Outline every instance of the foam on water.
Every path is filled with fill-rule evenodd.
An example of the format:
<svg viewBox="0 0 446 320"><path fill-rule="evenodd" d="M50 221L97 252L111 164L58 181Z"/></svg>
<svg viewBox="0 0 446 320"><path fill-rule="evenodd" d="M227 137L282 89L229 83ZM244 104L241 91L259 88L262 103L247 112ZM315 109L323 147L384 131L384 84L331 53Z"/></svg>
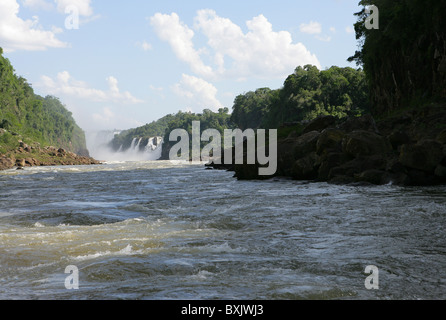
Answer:
<svg viewBox="0 0 446 320"><path fill-rule="evenodd" d="M445 266L446 187L404 188L389 185L372 187L340 186L321 183L303 183L289 180L261 181L237 181L231 172L209 170L187 163L141 161L109 163L97 166L76 167L36 168L0 173L0 298L123 299L337 299L446 298ZM372 292L364 288L364 269L366 265L377 265L380 269L380 290ZM64 288L65 268L68 264L78 266L81 277L81 290L74 292Z"/></svg>

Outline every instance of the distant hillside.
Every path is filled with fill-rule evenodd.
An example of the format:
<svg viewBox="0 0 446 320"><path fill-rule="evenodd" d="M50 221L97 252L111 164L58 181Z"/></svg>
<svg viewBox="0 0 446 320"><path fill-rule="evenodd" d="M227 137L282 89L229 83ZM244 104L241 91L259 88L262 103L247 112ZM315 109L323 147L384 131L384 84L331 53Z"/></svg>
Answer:
<svg viewBox="0 0 446 320"><path fill-rule="evenodd" d="M177 142L169 142L169 136L172 131L176 129L184 129L191 135L192 125L192 121L200 121L201 127L201 132L207 129L212 128L217 130L222 134L224 129L234 128L234 126L230 120L229 110L226 108L220 108L217 113L205 108L202 113L197 114L189 112L179 112L175 114L169 114L158 120L140 127L123 131L118 135L115 136L111 143L112 147L115 151L120 150L127 150L131 145L134 138L147 138L157 136L163 137L163 142L162 159L167 160L168 158L170 148Z"/></svg>
<svg viewBox="0 0 446 320"><path fill-rule="evenodd" d="M20 147L20 141L31 145L36 143L43 147L49 146L53 146L64 149L82 156L88 156L88 151L86 147L85 135L81 128L77 125L71 114L59 100L58 98L50 96L44 97L35 94L30 84L22 77L15 74L15 71L9 60L3 56L3 51L0 47L0 154L5 154Z"/></svg>

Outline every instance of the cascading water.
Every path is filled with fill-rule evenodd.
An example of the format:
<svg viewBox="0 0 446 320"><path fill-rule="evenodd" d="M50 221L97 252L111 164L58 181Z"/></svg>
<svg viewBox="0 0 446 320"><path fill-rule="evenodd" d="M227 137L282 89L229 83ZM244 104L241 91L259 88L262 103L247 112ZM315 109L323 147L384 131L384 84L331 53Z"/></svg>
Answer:
<svg viewBox="0 0 446 320"><path fill-rule="evenodd" d="M109 145L116 134L119 134L119 131L103 131L91 133L87 133L87 146L92 157L102 161L144 161L157 160L161 157L162 147L162 137L150 137L146 145L142 145L146 139L140 138L133 138L130 148L124 149L122 145L116 152Z"/></svg>

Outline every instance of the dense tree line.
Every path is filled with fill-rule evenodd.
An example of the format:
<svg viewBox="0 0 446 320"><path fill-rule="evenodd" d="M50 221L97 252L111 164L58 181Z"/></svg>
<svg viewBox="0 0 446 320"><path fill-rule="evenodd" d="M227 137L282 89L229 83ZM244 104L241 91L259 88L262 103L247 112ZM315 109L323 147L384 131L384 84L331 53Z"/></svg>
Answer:
<svg viewBox="0 0 446 320"><path fill-rule="evenodd" d="M176 129L184 129L188 132L191 139L192 139L192 121L200 121L200 133L208 128L216 129L221 133L223 138L224 129L232 128L235 126L230 122L229 108L220 108L217 113L205 108L202 113L183 112L181 111L175 114L170 114L158 120L137 128L126 130L115 136L111 143L114 150L119 150L121 147L124 151L129 148L133 139L136 138L159 136L163 137L164 142L163 149L165 150L169 150L171 145L175 144L177 142L169 142L169 136L172 131Z"/></svg>
<svg viewBox="0 0 446 320"><path fill-rule="evenodd" d="M0 128L6 130L4 134L0 137L0 144L4 144L2 149L7 149L6 145L12 142L11 135L20 135L32 142L38 142L43 146L51 145L64 148L81 154L86 152L85 134L77 125L71 114L60 101L58 98L52 96L42 97L34 93L30 84L22 76L17 76L9 60L2 56L3 51L0 47Z"/></svg>
<svg viewBox="0 0 446 320"><path fill-rule="evenodd" d="M361 47L349 60L355 61L364 68L370 87L371 101L374 115L383 116L395 110L428 101L442 100L446 99L446 0L361 0L360 5L365 6L363 10L357 13L358 20L355 26L356 35ZM379 29L367 28L365 21L371 18L377 13L367 12L366 8L371 5L375 5L379 10Z"/></svg>
<svg viewBox="0 0 446 320"><path fill-rule="evenodd" d="M303 67L297 67L294 73L288 76L281 89L274 90L263 88L237 96L234 102L231 120L241 129L252 128L277 128L288 122L296 122L304 120L311 120L322 115L333 115L340 118L348 116L357 116L370 111L369 99L367 91L368 89L364 73L360 69L356 70L352 68L342 68L334 66L329 69L321 71L316 67L311 65L307 65Z"/></svg>

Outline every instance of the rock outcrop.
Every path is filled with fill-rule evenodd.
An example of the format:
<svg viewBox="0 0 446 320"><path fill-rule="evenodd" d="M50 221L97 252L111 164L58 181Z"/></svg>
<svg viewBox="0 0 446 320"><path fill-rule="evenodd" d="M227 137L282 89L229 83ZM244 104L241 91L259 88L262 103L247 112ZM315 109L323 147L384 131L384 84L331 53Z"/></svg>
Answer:
<svg viewBox="0 0 446 320"><path fill-rule="evenodd" d="M71 165L87 165L100 164L100 162L90 157L75 154L62 148L58 148L50 146L42 149L38 143L31 146L21 141L20 140L18 148L4 155L0 155L0 170L11 169L15 167L19 168L37 166L48 166Z"/></svg>
<svg viewBox="0 0 446 320"><path fill-rule="evenodd" d="M276 176L282 176L300 180L324 181L332 183L355 183L413 185L427 185L446 184L446 111L443 105L422 108L377 121L369 115L341 120L337 120L330 116L320 117L306 124L300 134L293 132L278 141L278 166ZM226 169L235 171L235 176L239 179L266 179L258 176L258 165L237 165L232 168L226 166ZM213 167L211 163L207 166Z"/></svg>

